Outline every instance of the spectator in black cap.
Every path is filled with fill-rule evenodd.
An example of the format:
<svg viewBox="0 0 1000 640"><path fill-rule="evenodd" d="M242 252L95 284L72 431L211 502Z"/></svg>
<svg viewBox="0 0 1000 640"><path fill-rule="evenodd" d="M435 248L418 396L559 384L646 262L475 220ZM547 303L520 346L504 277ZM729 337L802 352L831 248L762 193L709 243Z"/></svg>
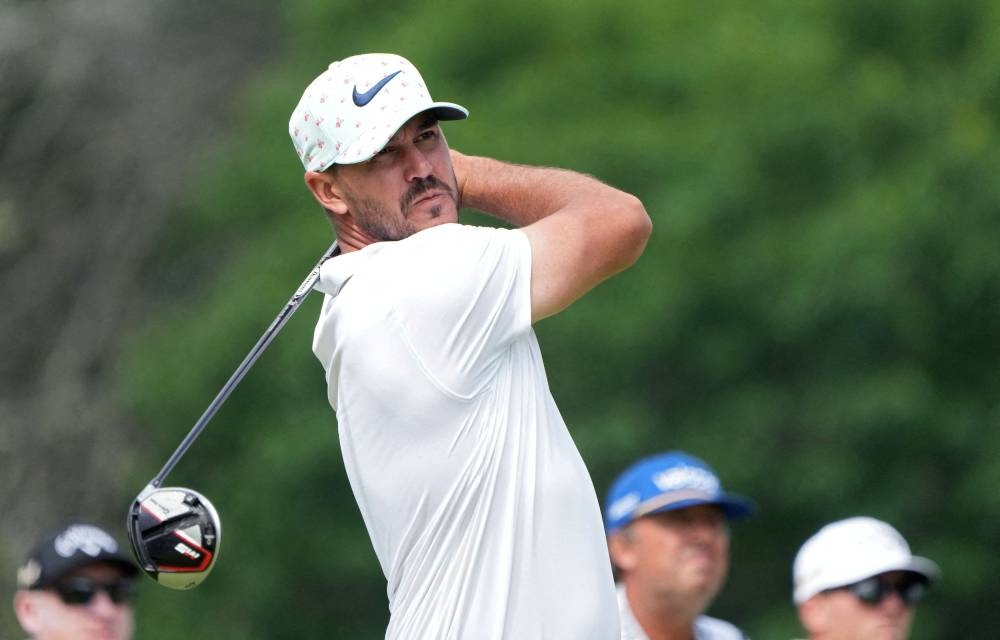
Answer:
<svg viewBox="0 0 1000 640"><path fill-rule="evenodd" d="M739 628L727 622L704 614L723 586L728 572L729 538L729 521L751 515L755 509L750 500L724 491L716 474L704 461L683 451L671 451L641 459L624 471L611 486L605 506L605 522L610 555L618 575L618 593L622 640L744 640L745 636Z"/></svg>
<svg viewBox="0 0 1000 640"><path fill-rule="evenodd" d="M128 640L133 636L134 622L131 600L135 587L134 579L139 571L134 563L120 551L118 543L109 533L93 524L70 524L56 533L43 537L17 572L18 589L14 598L14 609L20 624L33 640Z"/></svg>

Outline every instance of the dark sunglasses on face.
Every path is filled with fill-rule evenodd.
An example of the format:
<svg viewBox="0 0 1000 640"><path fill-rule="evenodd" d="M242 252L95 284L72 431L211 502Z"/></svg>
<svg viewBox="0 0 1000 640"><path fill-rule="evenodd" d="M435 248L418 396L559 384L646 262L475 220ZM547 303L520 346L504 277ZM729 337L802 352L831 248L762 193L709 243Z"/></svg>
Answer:
<svg viewBox="0 0 1000 640"><path fill-rule="evenodd" d="M66 605L85 605L92 601L100 589L107 593L112 602L120 604L130 601L135 591L135 585L132 580L122 579L105 583L82 577L73 577L61 581L54 585L53 589Z"/></svg>
<svg viewBox="0 0 1000 640"><path fill-rule="evenodd" d="M909 576L897 580L876 576L874 576L853 584L830 590L848 590L862 602L873 607L879 604L894 591L906 606L913 606L925 597L929 583L921 576Z"/></svg>

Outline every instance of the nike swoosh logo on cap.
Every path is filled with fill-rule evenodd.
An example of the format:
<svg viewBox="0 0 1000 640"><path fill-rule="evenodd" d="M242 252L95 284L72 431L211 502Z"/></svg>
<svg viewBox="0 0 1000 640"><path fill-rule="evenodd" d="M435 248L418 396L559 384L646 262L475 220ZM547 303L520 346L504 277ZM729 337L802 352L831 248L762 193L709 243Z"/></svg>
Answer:
<svg viewBox="0 0 1000 640"><path fill-rule="evenodd" d="M369 103L383 87L397 75L402 71L397 71L385 77L369 89L363 93L359 93L356 84L353 90L352 98L355 105L359 107L363 107Z"/></svg>

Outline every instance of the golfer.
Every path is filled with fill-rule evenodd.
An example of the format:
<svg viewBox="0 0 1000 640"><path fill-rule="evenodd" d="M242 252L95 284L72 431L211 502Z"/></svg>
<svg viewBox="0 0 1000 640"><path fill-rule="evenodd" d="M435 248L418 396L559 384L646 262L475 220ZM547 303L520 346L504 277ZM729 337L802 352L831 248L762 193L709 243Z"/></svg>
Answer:
<svg viewBox="0 0 1000 640"><path fill-rule="evenodd" d="M601 281L631 265L640 256L651 230L650 220L638 199L587 176L565 170L514 165L450 150L439 122L464 119L469 113L460 105L432 100L419 72L406 59L390 54L364 54L335 62L309 85L289 120L291 138L305 169L305 183L330 219L344 254L325 263L317 288L326 294L312 347L326 371L329 401L336 412L345 468L387 582L390 616L387 639L613 639L619 635L617 604L598 501L589 473L551 396L532 324L567 307ZM513 229L466 226L457 222L462 205L493 215Z"/></svg>

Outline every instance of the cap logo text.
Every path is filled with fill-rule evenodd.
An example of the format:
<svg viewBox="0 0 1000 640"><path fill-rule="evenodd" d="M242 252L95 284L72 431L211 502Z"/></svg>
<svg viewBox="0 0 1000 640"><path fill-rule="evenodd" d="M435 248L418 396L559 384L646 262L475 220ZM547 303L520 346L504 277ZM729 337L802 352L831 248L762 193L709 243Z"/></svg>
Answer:
<svg viewBox="0 0 1000 640"><path fill-rule="evenodd" d="M92 557L97 557L103 552L111 554L116 553L118 548L116 541L107 533L95 527L84 525L73 525L57 537L54 542L54 550L62 557L69 558L78 552L82 552Z"/></svg>
<svg viewBox="0 0 1000 640"><path fill-rule="evenodd" d="M616 520L620 519L631 514L640 502L640 495L636 492L631 492L613 502L610 506L608 510L611 519Z"/></svg>
<svg viewBox="0 0 1000 640"><path fill-rule="evenodd" d="M720 490L720 484L718 478L709 471L697 467L683 466L662 471L653 475L652 480L659 490L665 492L680 490L696 490L712 495L717 494Z"/></svg>

